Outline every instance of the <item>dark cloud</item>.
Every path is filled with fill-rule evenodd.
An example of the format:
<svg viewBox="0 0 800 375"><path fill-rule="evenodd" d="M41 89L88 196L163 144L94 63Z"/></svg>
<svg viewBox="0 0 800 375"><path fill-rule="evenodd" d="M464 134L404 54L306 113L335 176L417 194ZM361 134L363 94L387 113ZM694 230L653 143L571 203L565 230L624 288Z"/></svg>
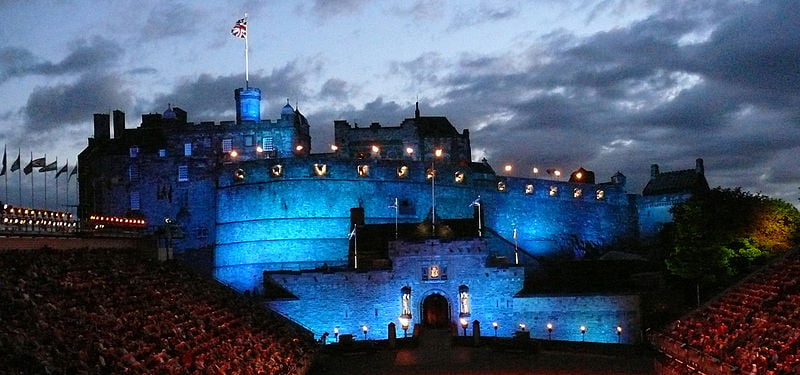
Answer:
<svg viewBox="0 0 800 375"><path fill-rule="evenodd" d="M196 33L203 23L200 21L204 13L199 9L193 8L185 4L171 1L161 3L157 6L151 9L142 27L140 37L140 42L146 42L186 35L191 35Z"/></svg>
<svg viewBox="0 0 800 375"><path fill-rule="evenodd" d="M190 121L218 121L227 117L232 120L235 112L233 88L243 87L245 83L245 78L243 74L223 76L212 76L208 74L203 74L178 84L170 93L158 95L150 101L137 105L136 112L160 112L166 109L169 103L178 106L187 111ZM283 96L296 100L303 97L305 92L306 76L309 70L299 70L303 68L315 70L315 66L304 66L293 61L278 69L273 70L270 75L264 75L260 73L254 73L249 76L249 83L251 87L259 87L262 91L262 106L267 106L261 113L280 113L280 108L286 103L282 101L275 101L271 99Z"/></svg>
<svg viewBox="0 0 800 375"><path fill-rule="evenodd" d="M124 107L130 103L130 94L125 88L125 84L118 76L110 74L102 75L87 73L80 77L75 83L35 88L22 111L27 131L40 133L55 130L63 131L65 127L91 120L91 113L108 112L114 108Z"/></svg>
<svg viewBox="0 0 800 375"><path fill-rule="evenodd" d="M520 9L518 5L510 5L506 3L482 3L478 6L473 8L461 10L456 13L451 21L449 28L452 31L484 23L493 23L515 17L520 13Z"/></svg>
<svg viewBox="0 0 800 375"><path fill-rule="evenodd" d="M439 56L434 69L425 69L421 63L431 56L430 52L414 60L392 64L391 70L413 77L425 71L437 79L435 87L443 92L432 111L447 115L457 127L472 129L473 150L489 157L493 164L509 162L565 168L597 168L598 176L609 176L619 169L633 178L632 192L641 188L646 181L650 163L663 164L666 170L693 168L695 157L706 158L707 172L712 185L734 181L755 192L777 184L800 183L800 173L791 168L788 155L796 155L796 142L800 135L800 85L800 3L793 1L765 1L757 3L717 1L700 4L680 0L631 25L581 37L557 31L531 43L529 49L502 55L470 55L447 60ZM593 2L596 12L627 12L620 1Z"/></svg>
<svg viewBox="0 0 800 375"><path fill-rule="evenodd" d="M339 0L335 1L325 0L314 0L311 9L313 12L323 19L342 15L355 13L365 6L370 3L368 0Z"/></svg>
<svg viewBox="0 0 800 375"><path fill-rule="evenodd" d="M345 101L349 97L350 93L348 85L346 81L339 79L333 78L327 80L323 85L319 92L318 97L322 99L332 99L336 101Z"/></svg>
<svg viewBox="0 0 800 375"><path fill-rule="evenodd" d="M34 74L47 75L57 75L82 73L90 71L104 71L110 68L122 55L124 51L116 42L100 37L95 37L89 40L81 39L73 42L70 48L70 52L64 59L57 63L43 61L33 55L30 51L20 48L10 47L0 50L0 62L3 67L0 71L0 84L11 78Z"/></svg>

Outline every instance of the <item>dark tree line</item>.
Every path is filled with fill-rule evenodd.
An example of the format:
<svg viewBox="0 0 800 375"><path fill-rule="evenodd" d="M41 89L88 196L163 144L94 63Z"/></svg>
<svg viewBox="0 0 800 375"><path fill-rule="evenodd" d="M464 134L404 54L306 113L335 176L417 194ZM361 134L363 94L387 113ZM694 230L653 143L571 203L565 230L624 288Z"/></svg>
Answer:
<svg viewBox="0 0 800 375"><path fill-rule="evenodd" d="M716 188L707 192L695 195L684 203L675 206L672 210L674 220L662 233L669 251L666 260L667 267L673 274L701 285L722 287L745 275L772 257L792 249L797 243L800 224L800 212L793 206L785 201L743 191L739 188L733 189Z"/></svg>

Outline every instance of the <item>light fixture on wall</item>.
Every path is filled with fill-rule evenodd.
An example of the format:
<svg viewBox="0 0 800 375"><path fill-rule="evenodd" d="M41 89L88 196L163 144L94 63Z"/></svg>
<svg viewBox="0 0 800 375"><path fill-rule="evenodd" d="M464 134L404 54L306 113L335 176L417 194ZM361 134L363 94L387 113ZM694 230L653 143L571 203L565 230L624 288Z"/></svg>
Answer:
<svg viewBox="0 0 800 375"><path fill-rule="evenodd" d="M468 324L468 323L467 319L463 318L460 318L460 323L463 330L463 336L466 336L466 331Z"/></svg>

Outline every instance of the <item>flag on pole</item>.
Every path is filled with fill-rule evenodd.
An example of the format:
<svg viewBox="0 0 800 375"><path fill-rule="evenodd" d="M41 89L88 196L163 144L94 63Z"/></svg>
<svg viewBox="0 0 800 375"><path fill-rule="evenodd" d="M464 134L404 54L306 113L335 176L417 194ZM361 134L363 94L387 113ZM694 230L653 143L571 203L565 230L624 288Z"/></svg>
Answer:
<svg viewBox="0 0 800 375"><path fill-rule="evenodd" d="M353 229L348 236L348 238L349 240L353 238L356 234L356 230L357 226L354 225Z"/></svg>
<svg viewBox="0 0 800 375"><path fill-rule="evenodd" d="M55 178L57 178L63 173L69 172L68 171L68 161L56 174Z"/></svg>
<svg viewBox="0 0 800 375"><path fill-rule="evenodd" d="M68 181L70 180L72 176L77 174L78 172L78 166L76 165L72 170L68 176Z"/></svg>
<svg viewBox="0 0 800 375"><path fill-rule="evenodd" d="M4 145L4 152L2 162L2 168L0 171L0 176L2 176L6 174L7 166L7 159L6 148Z"/></svg>
<svg viewBox="0 0 800 375"><path fill-rule="evenodd" d="M40 172L44 172L53 171L57 169L57 161L55 161L51 163L46 165L38 170Z"/></svg>
<svg viewBox="0 0 800 375"><path fill-rule="evenodd" d="M237 21L231 30L232 35L238 38L246 38L247 36L247 20L246 18L242 18Z"/></svg>
<svg viewBox="0 0 800 375"><path fill-rule="evenodd" d="M12 172L16 171L20 169L20 156L19 154L17 158L12 164L10 170Z"/></svg>
<svg viewBox="0 0 800 375"><path fill-rule="evenodd" d="M480 197L477 197L469 206L469 207L480 206Z"/></svg>
<svg viewBox="0 0 800 375"><path fill-rule="evenodd" d="M39 159L34 159L29 162L29 164L24 167L23 172L26 174L24 175L28 175L33 172L33 168L38 168L45 167L46 165L46 159L44 158L37 158Z"/></svg>

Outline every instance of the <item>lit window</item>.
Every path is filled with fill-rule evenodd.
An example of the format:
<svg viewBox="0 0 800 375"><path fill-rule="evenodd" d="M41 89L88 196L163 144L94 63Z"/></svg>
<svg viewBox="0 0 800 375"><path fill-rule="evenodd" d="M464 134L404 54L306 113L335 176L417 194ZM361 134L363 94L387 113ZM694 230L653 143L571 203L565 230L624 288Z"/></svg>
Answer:
<svg viewBox="0 0 800 375"><path fill-rule="evenodd" d="M459 288L459 312L461 317L470 316L470 303L469 288L465 285L461 285Z"/></svg>
<svg viewBox="0 0 800 375"><path fill-rule="evenodd" d="M192 143L185 143L184 146L184 155L187 156L191 156L192 154Z"/></svg>
<svg viewBox="0 0 800 375"><path fill-rule="evenodd" d="M313 170L315 175L320 177L328 175L327 174L327 164L319 164L315 163L313 166Z"/></svg>
<svg viewBox="0 0 800 375"><path fill-rule="evenodd" d="M225 153L229 153L232 149L232 140L230 139L223 139L222 142L222 152Z"/></svg>
<svg viewBox="0 0 800 375"><path fill-rule="evenodd" d="M456 171L454 177L454 181L457 183L463 183L465 179L465 175L463 172L459 171Z"/></svg>
<svg viewBox="0 0 800 375"><path fill-rule="evenodd" d="M573 189L573 197L576 198L580 198L582 195L582 189L578 188L574 188L576 189Z"/></svg>
<svg viewBox="0 0 800 375"><path fill-rule="evenodd" d="M529 195L534 193L534 185L530 184L529 184L525 186L525 194Z"/></svg>
<svg viewBox="0 0 800 375"><path fill-rule="evenodd" d="M186 165L182 165L178 166L178 181L180 182L184 182L189 181L188 166Z"/></svg>
<svg viewBox="0 0 800 375"><path fill-rule="evenodd" d="M497 190L500 192L505 192L506 190L506 183L503 181L499 181L497 184Z"/></svg>
<svg viewBox="0 0 800 375"><path fill-rule="evenodd" d="M369 166L367 165L358 165L357 168L358 176L361 177L365 177L369 176Z"/></svg>
<svg viewBox="0 0 800 375"><path fill-rule="evenodd" d="M166 149L159 149L158 153L159 157L166 157Z"/></svg>
<svg viewBox="0 0 800 375"><path fill-rule="evenodd" d="M278 164L271 167L270 171L273 177L281 177L283 173L283 169L282 165Z"/></svg>
<svg viewBox="0 0 800 375"><path fill-rule="evenodd" d="M139 210L140 208L140 199L139 192L137 191L132 191L130 194L130 209L133 210Z"/></svg>
<svg viewBox="0 0 800 375"><path fill-rule="evenodd" d="M408 166L402 165L397 170L397 177L401 178L405 178L408 177L409 173L409 169Z"/></svg>
<svg viewBox="0 0 800 375"><path fill-rule="evenodd" d="M254 139L253 135L245 135L244 138L244 145L247 147L252 147L254 143Z"/></svg>
<svg viewBox="0 0 800 375"><path fill-rule="evenodd" d="M129 153L131 158L135 158L138 157L138 154L140 150L138 146L131 146L129 149Z"/></svg>
<svg viewBox="0 0 800 375"><path fill-rule="evenodd" d="M553 197L558 195L558 187L556 186L550 186L549 192L549 196Z"/></svg>
<svg viewBox="0 0 800 375"><path fill-rule="evenodd" d="M245 174L244 170L240 169L237 169L234 173L234 180L238 182L241 181L243 181L245 178Z"/></svg>
<svg viewBox="0 0 800 375"><path fill-rule="evenodd" d="M603 200L604 198L604 190L597 190L596 193L596 199L599 200Z"/></svg>

